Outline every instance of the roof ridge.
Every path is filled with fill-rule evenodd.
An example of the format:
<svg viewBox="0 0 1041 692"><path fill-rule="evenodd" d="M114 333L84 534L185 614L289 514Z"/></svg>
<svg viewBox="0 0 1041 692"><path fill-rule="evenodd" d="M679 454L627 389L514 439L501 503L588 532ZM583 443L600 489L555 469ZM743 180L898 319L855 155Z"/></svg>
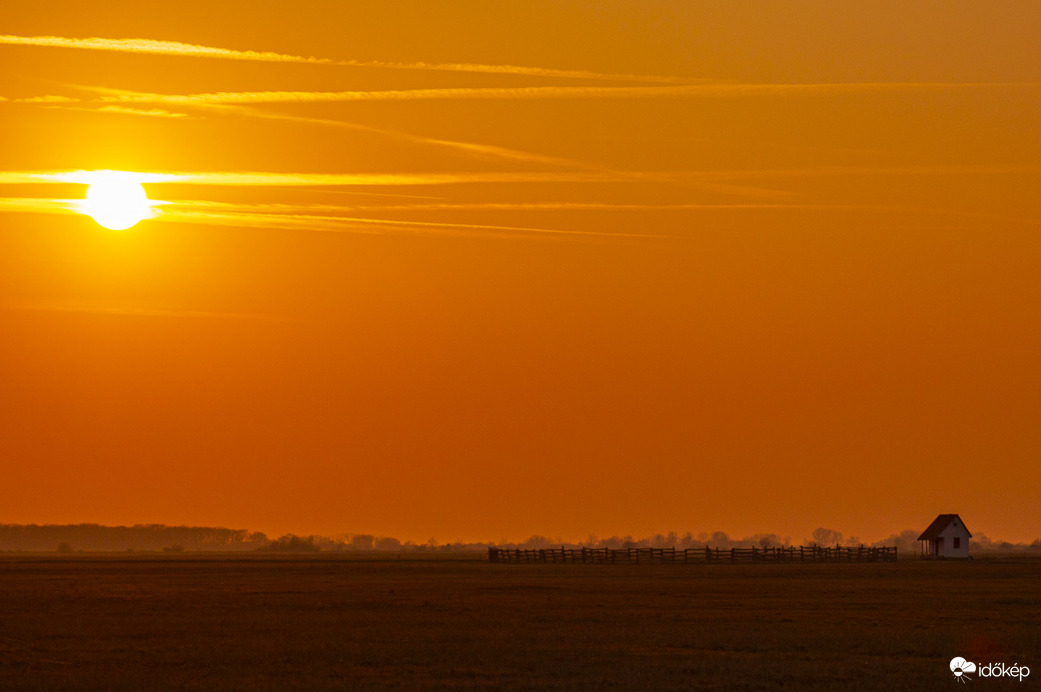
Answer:
<svg viewBox="0 0 1041 692"><path fill-rule="evenodd" d="M957 513L947 513L945 514L939 514L922 533L917 540L933 540L939 537L939 534L952 522L956 520L959 521L961 526L971 539L971 534L964 522Z"/></svg>

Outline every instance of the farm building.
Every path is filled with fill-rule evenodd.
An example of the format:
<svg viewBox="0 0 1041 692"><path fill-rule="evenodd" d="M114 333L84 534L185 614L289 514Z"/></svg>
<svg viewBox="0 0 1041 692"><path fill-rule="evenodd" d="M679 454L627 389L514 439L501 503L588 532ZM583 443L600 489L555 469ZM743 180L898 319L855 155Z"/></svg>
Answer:
<svg viewBox="0 0 1041 692"><path fill-rule="evenodd" d="M969 558L969 541L971 534L957 514L940 514L917 539L922 542L922 556L928 558Z"/></svg>

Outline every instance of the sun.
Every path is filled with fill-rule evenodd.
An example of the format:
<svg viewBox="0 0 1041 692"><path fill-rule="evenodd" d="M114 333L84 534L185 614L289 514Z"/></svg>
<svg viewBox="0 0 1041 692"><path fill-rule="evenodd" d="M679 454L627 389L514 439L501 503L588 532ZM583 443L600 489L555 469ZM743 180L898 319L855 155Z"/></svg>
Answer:
<svg viewBox="0 0 1041 692"><path fill-rule="evenodd" d="M153 216L152 204L140 182L140 175L131 172L106 170L89 173L85 198L80 205L80 211L91 217L100 225L111 230L124 230L130 228L139 222Z"/></svg>

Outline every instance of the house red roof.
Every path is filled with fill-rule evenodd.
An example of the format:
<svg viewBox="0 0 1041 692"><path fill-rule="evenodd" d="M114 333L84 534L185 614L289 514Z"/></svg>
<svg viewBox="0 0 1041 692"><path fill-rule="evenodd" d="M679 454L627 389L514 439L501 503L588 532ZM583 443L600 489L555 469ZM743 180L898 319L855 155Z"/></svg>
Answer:
<svg viewBox="0 0 1041 692"><path fill-rule="evenodd" d="M973 535L969 532L967 527L957 514L940 514L916 540L934 540L938 538L940 533L952 522L958 522L970 537Z"/></svg>

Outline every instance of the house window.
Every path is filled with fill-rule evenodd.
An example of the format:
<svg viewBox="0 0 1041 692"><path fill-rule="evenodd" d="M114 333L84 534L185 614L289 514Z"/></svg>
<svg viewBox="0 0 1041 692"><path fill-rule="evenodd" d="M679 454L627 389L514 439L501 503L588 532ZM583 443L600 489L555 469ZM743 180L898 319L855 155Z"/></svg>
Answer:
<svg viewBox="0 0 1041 692"><path fill-rule="evenodd" d="M953 537L953 548L955 549L959 549L960 547L960 537Z"/></svg>

